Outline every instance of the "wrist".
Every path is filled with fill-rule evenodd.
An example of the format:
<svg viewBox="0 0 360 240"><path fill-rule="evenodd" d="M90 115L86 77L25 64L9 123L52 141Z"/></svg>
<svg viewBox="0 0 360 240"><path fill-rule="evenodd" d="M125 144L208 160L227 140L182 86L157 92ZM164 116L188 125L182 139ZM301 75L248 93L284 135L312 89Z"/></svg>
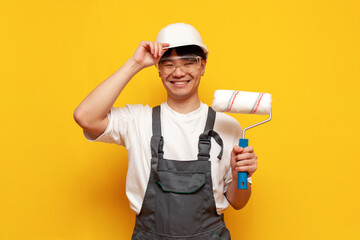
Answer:
<svg viewBox="0 0 360 240"><path fill-rule="evenodd" d="M252 179L253 178L249 177L248 176L247 181L251 186L252 182Z"/></svg>
<svg viewBox="0 0 360 240"><path fill-rule="evenodd" d="M133 73L135 74L144 68L144 67L133 59L133 57L131 57L126 63L126 64Z"/></svg>

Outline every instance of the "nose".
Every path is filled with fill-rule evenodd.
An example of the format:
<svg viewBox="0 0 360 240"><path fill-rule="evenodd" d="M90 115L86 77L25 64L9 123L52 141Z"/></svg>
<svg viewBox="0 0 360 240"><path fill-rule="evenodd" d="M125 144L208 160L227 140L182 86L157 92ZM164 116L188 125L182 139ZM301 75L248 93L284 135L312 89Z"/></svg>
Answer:
<svg viewBox="0 0 360 240"><path fill-rule="evenodd" d="M182 77L187 74L181 70L181 66L177 66L174 71L173 74L174 77Z"/></svg>

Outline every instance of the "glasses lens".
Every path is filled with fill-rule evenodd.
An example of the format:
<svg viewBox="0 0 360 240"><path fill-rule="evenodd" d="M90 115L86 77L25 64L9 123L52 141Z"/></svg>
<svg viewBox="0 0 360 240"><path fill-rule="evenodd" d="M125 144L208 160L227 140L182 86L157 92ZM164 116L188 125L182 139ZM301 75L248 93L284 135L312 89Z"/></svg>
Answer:
<svg viewBox="0 0 360 240"><path fill-rule="evenodd" d="M186 73L190 73L195 71L199 69L201 65L201 57L197 56L177 56L175 57L171 57L165 58L160 61L158 65L159 72L163 73L164 74L169 74L173 73L176 69L179 66L181 70Z"/></svg>
<svg viewBox="0 0 360 240"><path fill-rule="evenodd" d="M181 65L181 69L185 72L190 73L196 71L198 69L199 69L200 64L197 64L201 62L199 61L198 61L196 57L191 57L187 58L184 58L182 63Z"/></svg>

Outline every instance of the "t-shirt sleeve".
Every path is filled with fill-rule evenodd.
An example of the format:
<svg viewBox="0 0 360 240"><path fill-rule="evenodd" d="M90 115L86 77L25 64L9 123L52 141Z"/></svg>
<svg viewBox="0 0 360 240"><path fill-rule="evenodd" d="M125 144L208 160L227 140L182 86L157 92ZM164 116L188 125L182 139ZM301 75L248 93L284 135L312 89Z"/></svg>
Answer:
<svg viewBox="0 0 360 240"><path fill-rule="evenodd" d="M231 184L232 180L231 167L230 167L227 172L224 179L224 193L226 193L230 184Z"/></svg>
<svg viewBox="0 0 360 240"><path fill-rule="evenodd" d="M91 138L91 136L83 129L83 133L86 139L91 142L96 142L113 143L119 145L126 146L128 139L132 136L129 136L129 124L134 123L134 119L136 118L144 112L144 108L151 109L147 106L145 107L142 105L127 105L121 108L112 106L110 110L107 115L109 121L107 126L104 132L99 136L95 139Z"/></svg>

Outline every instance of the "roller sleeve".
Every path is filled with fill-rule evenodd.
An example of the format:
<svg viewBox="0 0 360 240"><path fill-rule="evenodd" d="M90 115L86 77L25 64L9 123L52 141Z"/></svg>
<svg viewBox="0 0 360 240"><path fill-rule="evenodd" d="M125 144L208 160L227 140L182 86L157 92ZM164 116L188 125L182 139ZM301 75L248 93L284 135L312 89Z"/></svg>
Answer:
<svg viewBox="0 0 360 240"><path fill-rule="evenodd" d="M212 107L215 111L222 112L238 113L249 114L266 115L270 113L271 109L271 96L269 93L251 92L240 91L226 90L216 90L214 94L214 99L212 105Z"/></svg>

